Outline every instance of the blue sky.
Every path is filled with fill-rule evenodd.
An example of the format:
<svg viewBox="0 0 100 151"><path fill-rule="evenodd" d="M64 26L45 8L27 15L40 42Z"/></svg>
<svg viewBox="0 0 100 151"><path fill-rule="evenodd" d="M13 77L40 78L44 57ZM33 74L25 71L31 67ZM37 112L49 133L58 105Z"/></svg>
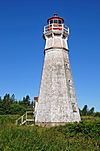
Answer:
<svg viewBox="0 0 100 151"><path fill-rule="evenodd" d="M65 21L65 24L69 26L70 30L69 45L69 53L71 65L72 72L79 106L81 109L86 103L90 108L95 106L95 111L100 111L100 1L98 0L45 0L40 1L28 0L0 0L0 96L4 96L5 93L15 94L17 99L22 99L22 97L28 94L31 98L31 99L39 93L39 88L44 55L43 54L45 42L42 36L43 30L43 26L47 25L47 18L52 17L55 12L59 14L59 16L63 17Z"/></svg>

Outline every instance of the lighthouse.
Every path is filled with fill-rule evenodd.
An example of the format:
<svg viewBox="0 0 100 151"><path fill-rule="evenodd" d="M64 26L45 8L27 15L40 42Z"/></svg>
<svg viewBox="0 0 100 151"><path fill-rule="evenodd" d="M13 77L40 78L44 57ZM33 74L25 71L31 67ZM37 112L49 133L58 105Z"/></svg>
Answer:
<svg viewBox="0 0 100 151"><path fill-rule="evenodd" d="M40 86L40 90L39 95L37 106L35 114L35 124L41 126L52 126L63 125L68 122L79 122L80 120L80 116L76 97L74 85L70 66L69 55L68 43L69 29L64 23L64 19L60 17L56 14L54 14L54 16L48 19L47 22L47 26L44 26L44 29L43 36L46 42L45 44L44 53L44 61Z"/></svg>

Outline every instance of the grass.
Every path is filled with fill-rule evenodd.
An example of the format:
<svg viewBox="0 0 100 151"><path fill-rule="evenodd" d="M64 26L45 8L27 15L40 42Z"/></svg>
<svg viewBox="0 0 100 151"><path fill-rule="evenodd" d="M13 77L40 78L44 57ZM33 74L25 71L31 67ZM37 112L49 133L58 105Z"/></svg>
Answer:
<svg viewBox="0 0 100 151"><path fill-rule="evenodd" d="M16 126L15 124L15 120L19 117L17 116L13 116L9 115L11 116L0 116L0 151L100 151L100 118L92 117L82 117L82 121L80 123L76 123L70 124L72 123L68 123L64 126L61 126L49 128L44 128L36 126Z"/></svg>

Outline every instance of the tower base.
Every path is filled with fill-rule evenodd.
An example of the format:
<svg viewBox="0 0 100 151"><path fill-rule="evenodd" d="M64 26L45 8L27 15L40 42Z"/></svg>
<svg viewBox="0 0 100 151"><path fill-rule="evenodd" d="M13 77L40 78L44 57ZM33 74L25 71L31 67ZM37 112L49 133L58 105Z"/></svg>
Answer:
<svg viewBox="0 0 100 151"><path fill-rule="evenodd" d="M40 122L36 122L35 125L36 125L44 127L52 127L56 126L65 125L67 123L61 122L45 122L47 123L43 122L42 123Z"/></svg>
<svg viewBox="0 0 100 151"><path fill-rule="evenodd" d="M43 122L36 122L35 125L45 127L50 127L59 126L63 126L68 123L73 123L71 122L45 122L47 123ZM74 121L77 122L79 123L79 121Z"/></svg>

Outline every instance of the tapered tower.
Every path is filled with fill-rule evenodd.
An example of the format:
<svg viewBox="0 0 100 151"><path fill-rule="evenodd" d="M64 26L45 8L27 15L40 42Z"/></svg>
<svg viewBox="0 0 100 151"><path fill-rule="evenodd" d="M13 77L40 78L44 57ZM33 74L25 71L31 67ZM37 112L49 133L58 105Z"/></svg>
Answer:
<svg viewBox="0 0 100 151"><path fill-rule="evenodd" d="M76 98L76 96L70 66L69 58L68 53L68 44L67 42L69 34L69 29L68 27L64 25L64 19L60 17L56 14L55 13L53 17L48 19L47 21L48 25L43 27L45 28L44 29L43 36L46 41L44 52L44 62L42 74L42 78L41 80L39 97L36 111L35 116L35 125L48 126L62 125L68 122L75 122L75 121L79 122L80 120L80 116Z"/></svg>

